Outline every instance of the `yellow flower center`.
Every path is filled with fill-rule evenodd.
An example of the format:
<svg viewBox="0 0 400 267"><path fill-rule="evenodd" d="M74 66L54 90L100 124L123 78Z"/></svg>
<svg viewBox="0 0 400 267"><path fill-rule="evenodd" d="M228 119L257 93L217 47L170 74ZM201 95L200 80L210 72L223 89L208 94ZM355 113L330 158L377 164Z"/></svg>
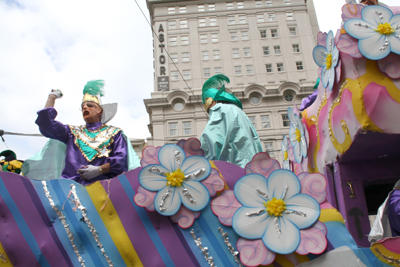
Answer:
<svg viewBox="0 0 400 267"><path fill-rule="evenodd" d="M286 206L284 201L281 199L276 199L274 196L273 199L265 203L265 201L263 204L266 208L267 212L271 215L273 215L277 217L280 216L282 216L282 212L286 210Z"/></svg>
<svg viewBox="0 0 400 267"><path fill-rule="evenodd" d="M298 143L299 142L301 141L301 134L299 129L298 128L295 130L295 134L296 136L295 141L296 139Z"/></svg>
<svg viewBox="0 0 400 267"><path fill-rule="evenodd" d="M332 54L327 54L326 61L326 68L329 70L331 68L332 64Z"/></svg>
<svg viewBox="0 0 400 267"><path fill-rule="evenodd" d="M286 151L284 151L283 156L284 156L284 160L287 161L288 159L288 152Z"/></svg>
<svg viewBox="0 0 400 267"><path fill-rule="evenodd" d="M185 177L184 173L179 169L177 169L177 170L171 173L167 173L165 174L167 181L167 186L172 186L177 187L181 186Z"/></svg>
<svg viewBox="0 0 400 267"><path fill-rule="evenodd" d="M376 27L375 31L381 33L379 34L389 35L395 32L395 30L392 26L391 28L391 24L387 22L383 23L385 24L379 23L379 24L377 28Z"/></svg>

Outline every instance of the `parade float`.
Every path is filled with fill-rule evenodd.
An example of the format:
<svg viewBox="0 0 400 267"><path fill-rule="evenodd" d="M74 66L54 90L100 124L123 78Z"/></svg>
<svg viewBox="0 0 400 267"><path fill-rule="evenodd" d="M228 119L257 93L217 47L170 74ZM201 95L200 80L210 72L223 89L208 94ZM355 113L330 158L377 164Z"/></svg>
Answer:
<svg viewBox="0 0 400 267"><path fill-rule="evenodd" d="M386 238L372 244L365 242L370 226L365 224L368 212L364 190L366 183L393 182L398 176L400 120L396 114L400 107L400 8L349 4L343 7L343 26L335 35L331 32L318 34L318 44L314 50L315 61L320 67L320 83L316 100L300 114L296 107L287 109L291 124L289 132L282 142L283 166L266 153L257 153L244 169L228 162L206 160L198 140L194 138L158 147L146 147L142 154L141 166L112 179L100 181L84 186L68 179L37 180L29 178L29 171L21 175L10 172L0 172L0 266L221 266L400 266L400 242L398 238Z"/></svg>

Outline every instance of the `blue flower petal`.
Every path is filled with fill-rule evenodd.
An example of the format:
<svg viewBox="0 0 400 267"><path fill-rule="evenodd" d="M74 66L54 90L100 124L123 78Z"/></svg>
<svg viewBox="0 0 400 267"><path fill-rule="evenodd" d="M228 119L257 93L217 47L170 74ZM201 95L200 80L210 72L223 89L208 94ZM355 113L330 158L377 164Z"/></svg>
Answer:
<svg viewBox="0 0 400 267"><path fill-rule="evenodd" d="M164 187L165 187L167 182L166 177L167 176L159 174L156 172L152 172L149 170L153 167L155 167L164 172L168 172L170 171L160 165L158 165L152 164L145 167L140 171L138 179L142 187L150 191L156 191L160 190Z"/></svg>
<svg viewBox="0 0 400 267"><path fill-rule="evenodd" d="M179 165L178 164L182 165L182 164L186 157L184 150L180 147L176 145L172 144L165 144L160 150L158 156L160 164L166 168L171 172L176 170L182 166L177 166ZM179 154L175 155L176 152L179 152Z"/></svg>
<svg viewBox="0 0 400 267"><path fill-rule="evenodd" d="M208 203L210 199L210 195L208 190L204 185L199 182L195 181L185 181L182 187L177 188L177 192L179 193L181 200L184 206L193 211L199 211L203 209ZM191 203L189 198L183 194L183 187L187 189L188 192L195 201L194 203Z"/></svg>
<svg viewBox="0 0 400 267"><path fill-rule="evenodd" d="M284 219L284 217L279 217L279 226L281 233L279 236L278 234L273 220L270 220L273 222L268 224L267 229L262 239L265 245L272 251L276 253L283 254L290 254L296 250L300 243L300 232L298 228L290 221Z"/></svg>
<svg viewBox="0 0 400 267"><path fill-rule="evenodd" d="M160 211L160 204L163 196L164 196L168 189L168 187L165 187L157 193L154 199L154 204L156 211L162 215L167 216L171 216L177 213L181 206L181 199L179 195L176 191L177 187L170 187L170 191L168 196L165 198L163 207L167 208L163 211Z"/></svg>
<svg viewBox="0 0 400 267"><path fill-rule="evenodd" d="M316 64L320 67L324 67L326 62L327 49L323 46L321 45L317 45L313 50L313 57Z"/></svg>
<svg viewBox="0 0 400 267"><path fill-rule="evenodd" d="M363 8L361 12L361 16L363 20L373 25L377 25L382 22L387 22L392 18L393 14L393 12L389 9L383 6L377 5L371 5L373 6L368 6ZM376 14L378 13L382 13L380 15ZM381 21L380 16L382 16L382 20Z"/></svg>
<svg viewBox="0 0 400 267"><path fill-rule="evenodd" d="M267 180L268 195L270 201L274 197L281 200L284 193L285 187L288 187L284 198L282 199L285 201L295 195L300 193L301 187L300 182L296 175L292 172L287 170L280 169L276 170L270 174Z"/></svg>
<svg viewBox="0 0 400 267"><path fill-rule="evenodd" d="M266 201L266 200L261 194L257 193L257 188L266 194L268 192L267 185L267 179L263 176L259 174L253 173L243 177L237 181L234 187L234 193L237 199L243 206L252 207L263 207L262 203Z"/></svg>
<svg viewBox="0 0 400 267"><path fill-rule="evenodd" d="M273 217L268 215L269 214L265 212L259 215L248 216L245 214L252 212L256 212L263 207L256 208L244 207L240 207L235 213L232 219L232 226L235 232L242 237L249 239L257 239L261 238L264 234L268 225L272 223L273 225Z"/></svg>
<svg viewBox="0 0 400 267"><path fill-rule="evenodd" d="M181 170L184 172L185 176L195 173L196 173L201 170L202 170L199 174L189 179L192 181L201 181L207 178L209 175L211 171L211 166L208 160L205 158L201 156L192 156L187 158L186 158L182 165Z"/></svg>
<svg viewBox="0 0 400 267"><path fill-rule="evenodd" d="M377 34L379 33L375 32L376 25L373 25L364 21L364 20L357 18L353 19L351 19L345 22L344 27L347 33L353 37L357 39L365 39ZM362 26L358 26L358 24L364 25L368 25L370 27L368 28Z"/></svg>
<svg viewBox="0 0 400 267"><path fill-rule="evenodd" d="M381 48L384 44L386 39L386 35L376 34L369 38L361 40L359 40L358 45L360 52L367 58L373 60L378 60L386 57L390 52L390 48L388 46L385 50L381 50Z"/></svg>
<svg viewBox="0 0 400 267"><path fill-rule="evenodd" d="M289 214L283 214L284 218L289 220L295 224L299 229L304 229L309 227L316 222L320 215L320 205L315 199L310 196L306 194L298 194L286 200L286 207L287 211L294 211L303 212L306 216L297 215L293 213Z"/></svg>

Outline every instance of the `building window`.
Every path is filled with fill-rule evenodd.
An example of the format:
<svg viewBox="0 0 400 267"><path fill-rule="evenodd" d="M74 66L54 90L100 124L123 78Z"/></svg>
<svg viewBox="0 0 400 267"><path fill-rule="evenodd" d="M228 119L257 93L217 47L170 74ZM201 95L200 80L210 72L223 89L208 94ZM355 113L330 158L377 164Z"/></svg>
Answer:
<svg viewBox="0 0 400 267"><path fill-rule="evenodd" d="M289 27L289 32L291 36L296 36L297 35L296 30L296 28L292 27L290 29Z"/></svg>
<svg viewBox="0 0 400 267"><path fill-rule="evenodd" d="M189 62L190 60L189 56L189 52L185 52L183 53L182 54L182 62Z"/></svg>
<svg viewBox="0 0 400 267"><path fill-rule="evenodd" d="M281 51L280 46L274 46L274 50L275 54L281 54Z"/></svg>
<svg viewBox="0 0 400 267"><path fill-rule="evenodd" d="M241 24L245 24L246 22L246 16L244 15L239 15L239 23Z"/></svg>
<svg viewBox="0 0 400 267"><path fill-rule="evenodd" d="M285 100L285 101L290 102L292 102L295 98L296 93L292 90L286 90L283 95Z"/></svg>
<svg viewBox="0 0 400 267"><path fill-rule="evenodd" d="M231 32L230 35L230 40L233 41L237 41L237 33L235 32Z"/></svg>
<svg viewBox="0 0 400 267"><path fill-rule="evenodd" d="M268 20L271 21L275 21L275 14L271 13L269 14L268 15Z"/></svg>
<svg viewBox="0 0 400 267"><path fill-rule="evenodd" d="M297 53L300 52L299 45L300 44L292 44L293 50L293 52Z"/></svg>
<svg viewBox="0 0 400 267"><path fill-rule="evenodd" d="M175 12L175 7L168 7L168 14L174 14Z"/></svg>
<svg viewBox="0 0 400 267"><path fill-rule="evenodd" d="M200 43L207 43L208 42L207 39L207 35L203 34L205 35L200 35Z"/></svg>
<svg viewBox="0 0 400 267"><path fill-rule="evenodd" d="M173 102L173 104L172 104L175 111L182 111L184 108L184 104L181 99L177 99L179 100Z"/></svg>
<svg viewBox="0 0 400 267"><path fill-rule="evenodd" d="M241 66L234 66L236 76L237 75L241 75L242 74L242 70Z"/></svg>
<svg viewBox="0 0 400 267"><path fill-rule="evenodd" d="M180 7L179 8L179 13L186 13L186 6L182 6Z"/></svg>
<svg viewBox="0 0 400 267"><path fill-rule="evenodd" d="M270 116L268 115L263 115L262 117L261 115L262 128L271 128L270 123Z"/></svg>
<svg viewBox="0 0 400 267"><path fill-rule="evenodd" d="M212 17L208 20L210 21L210 26L217 26L217 18L216 17Z"/></svg>
<svg viewBox="0 0 400 267"><path fill-rule="evenodd" d="M298 61L297 60L296 65L297 70L303 70L303 62L302 61Z"/></svg>
<svg viewBox="0 0 400 267"><path fill-rule="evenodd" d="M176 21L169 21L168 24L169 29L176 29Z"/></svg>
<svg viewBox="0 0 400 267"><path fill-rule="evenodd" d="M227 3L227 9L233 9L233 3Z"/></svg>
<svg viewBox="0 0 400 267"><path fill-rule="evenodd" d="M235 49L237 48L233 49L232 48L233 58L239 58L240 57L239 50L240 49Z"/></svg>
<svg viewBox="0 0 400 267"><path fill-rule="evenodd" d="M237 2L237 8L239 9L243 9L244 7L244 2Z"/></svg>
<svg viewBox="0 0 400 267"><path fill-rule="evenodd" d="M171 37L169 38L170 42L171 47L172 46L176 46L177 44L177 37Z"/></svg>
<svg viewBox="0 0 400 267"><path fill-rule="evenodd" d="M291 12L287 12L286 15L286 19L289 20L294 20L293 13Z"/></svg>
<svg viewBox="0 0 400 267"><path fill-rule="evenodd" d="M222 73L222 68L220 67L216 67L214 68L215 74L218 74Z"/></svg>
<svg viewBox="0 0 400 267"><path fill-rule="evenodd" d="M188 28L188 21L186 20L180 20L180 28Z"/></svg>
<svg viewBox="0 0 400 267"><path fill-rule="evenodd" d="M188 37L189 36L181 36L181 45L188 45L189 44Z"/></svg>
<svg viewBox="0 0 400 267"><path fill-rule="evenodd" d="M178 128L177 123L169 123L169 126L170 136L174 136L178 135Z"/></svg>
<svg viewBox="0 0 400 267"><path fill-rule="evenodd" d="M213 50L213 59L215 60L216 59L220 59L220 50Z"/></svg>
<svg viewBox="0 0 400 267"><path fill-rule="evenodd" d="M247 31L243 31L242 33L241 31L242 36L242 40L249 40L249 36Z"/></svg>
<svg viewBox="0 0 400 267"><path fill-rule="evenodd" d="M209 60L209 52L207 51L203 51L201 52L202 54L202 60Z"/></svg>
<svg viewBox="0 0 400 267"><path fill-rule="evenodd" d="M272 0L267 0L266 2L266 6L272 6Z"/></svg>
<svg viewBox="0 0 400 267"><path fill-rule="evenodd" d="M264 142L265 152L269 153L273 153L273 143L271 142Z"/></svg>
<svg viewBox="0 0 400 267"><path fill-rule="evenodd" d="M175 80L173 81L179 80L179 76L178 71L171 71L171 80Z"/></svg>
<svg viewBox="0 0 400 267"><path fill-rule="evenodd" d="M278 34L277 29L271 29L271 37L278 37Z"/></svg>
<svg viewBox="0 0 400 267"><path fill-rule="evenodd" d="M235 16L228 16L228 24L231 25L235 24Z"/></svg>
<svg viewBox="0 0 400 267"><path fill-rule="evenodd" d="M255 1L256 8L258 8L262 7L262 1Z"/></svg>
<svg viewBox="0 0 400 267"><path fill-rule="evenodd" d="M262 38L266 38L267 36L267 31L265 30L260 30L260 37Z"/></svg>
<svg viewBox="0 0 400 267"><path fill-rule="evenodd" d="M277 71L279 72L283 72L284 70L284 68L283 63L279 63L275 64L277 65Z"/></svg>
<svg viewBox="0 0 400 267"><path fill-rule="evenodd" d="M199 21L199 27L205 27L206 25L206 19L204 18L200 18Z"/></svg>
<svg viewBox="0 0 400 267"><path fill-rule="evenodd" d="M190 135L191 133L191 122L183 122L183 129L184 135Z"/></svg>
<svg viewBox="0 0 400 267"><path fill-rule="evenodd" d="M248 117L252 123L254 127L255 129L256 127L256 120L255 116L248 116Z"/></svg>
<svg viewBox="0 0 400 267"><path fill-rule="evenodd" d="M246 57L250 57L251 56L250 49L251 48L246 48L242 49L244 50L244 56Z"/></svg>
<svg viewBox="0 0 400 267"><path fill-rule="evenodd" d="M210 74L211 74L210 72L210 68L204 68L203 71L204 77L207 78L211 76Z"/></svg>
<svg viewBox="0 0 400 267"><path fill-rule="evenodd" d="M264 14L257 14L257 22L260 23L264 22Z"/></svg>
<svg viewBox="0 0 400 267"><path fill-rule="evenodd" d="M205 10L205 6L203 5L198 5L198 12L204 12Z"/></svg>
<svg viewBox="0 0 400 267"><path fill-rule="evenodd" d="M290 126L290 122L287 114L281 114L282 117L283 127L288 127Z"/></svg>
<svg viewBox="0 0 400 267"><path fill-rule="evenodd" d="M291 4L290 0L284 0L284 4L287 5L291 5Z"/></svg>
<svg viewBox="0 0 400 267"><path fill-rule="evenodd" d="M177 63L178 63L178 54L176 53L172 53L170 54L172 62Z"/></svg>
<svg viewBox="0 0 400 267"><path fill-rule="evenodd" d="M211 34L211 42L214 43L218 42L218 34Z"/></svg>
<svg viewBox="0 0 400 267"><path fill-rule="evenodd" d="M215 4L208 4L208 10L210 11L214 11L215 9Z"/></svg>
<svg viewBox="0 0 400 267"><path fill-rule="evenodd" d="M266 55L270 55L270 53L269 46L264 46L263 48L262 46L263 52L263 54Z"/></svg>
<svg viewBox="0 0 400 267"><path fill-rule="evenodd" d="M184 79L191 79L191 71L189 70L183 70L183 75Z"/></svg>
<svg viewBox="0 0 400 267"><path fill-rule="evenodd" d="M253 74L253 66L251 65L246 65L246 70L247 74Z"/></svg>
<svg viewBox="0 0 400 267"><path fill-rule="evenodd" d="M265 64L267 74L268 73L272 73L272 64Z"/></svg>

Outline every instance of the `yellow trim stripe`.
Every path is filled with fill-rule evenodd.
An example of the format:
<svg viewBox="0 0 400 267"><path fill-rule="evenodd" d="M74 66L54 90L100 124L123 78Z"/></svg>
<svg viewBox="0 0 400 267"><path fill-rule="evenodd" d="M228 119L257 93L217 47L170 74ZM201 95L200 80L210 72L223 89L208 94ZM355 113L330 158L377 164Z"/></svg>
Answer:
<svg viewBox="0 0 400 267"><path fill-rule="evenodd" d="M219 170L216 166L213 161L209 161L212 168L217 169L220 175L220 176L224 181L225 186L223 190L229 190L229 187L226 182L223 176ZM219 196L223 191L219 192L217 192L217 196Z"/></svg>
<svg viewBox="0 0 400 267"><path fill-rule="evenodd" d="M335 221L340 222L344 224L345 223L343 217L339 211L333 208L330 208L326 209L322 209L320 214L319 221L324 222Z"/></svg>
<svg viewBox="0 0 400 267"><path fill-rule="evenodd" d="M0 266L3 267L13 267L12 263L11 263L9 258L8 257L0 241Z"/></svg>
<svg viewBox="0 0 400 267"><path fill-rule="evenodd" d="M103 206L107 199L107 193L104 189L100 182L97 182L85 187L97 211L120 254L127 266L143 266L143 265L134 248L130 240L118 215L110 199L108 201L103 210L100 210Z"/></svg>

